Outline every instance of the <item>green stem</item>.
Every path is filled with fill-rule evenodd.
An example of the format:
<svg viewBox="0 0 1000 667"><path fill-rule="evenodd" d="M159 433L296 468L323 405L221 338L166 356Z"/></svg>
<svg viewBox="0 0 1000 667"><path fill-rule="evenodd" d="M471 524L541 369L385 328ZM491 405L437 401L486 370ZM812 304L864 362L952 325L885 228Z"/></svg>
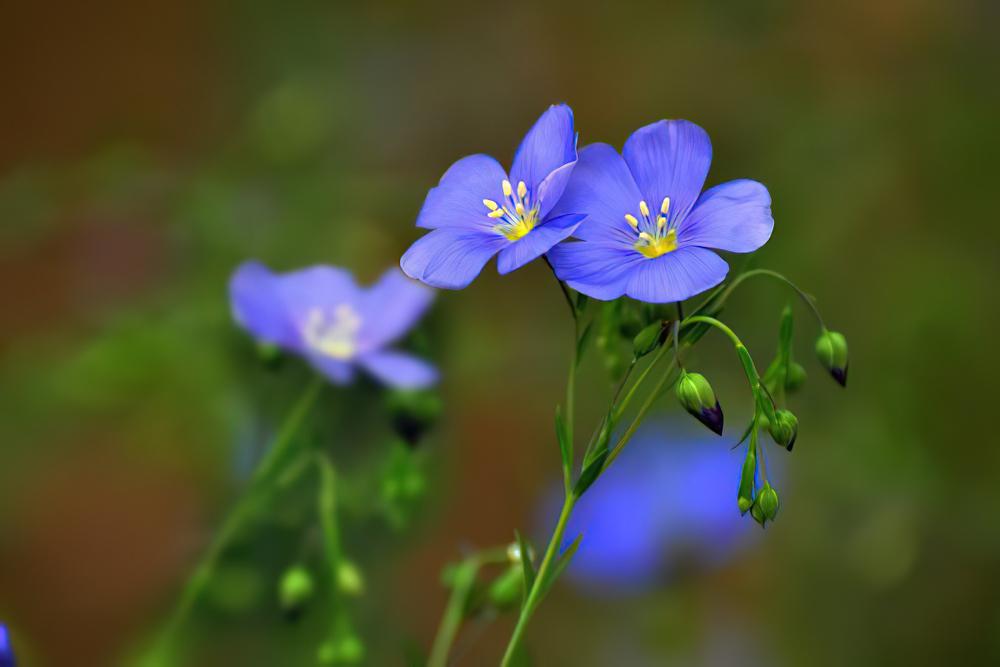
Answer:
<svg viewBox="0 0 1000 667"><path fill-rule="evenodd" d="M568 493L565 498L561 513L534 580L534 584L528 594L501 663L501 667L508 667L521 643L524 633L538 603L545 587L544 583L549 575L568 523L577 499L574 494Z"/></svg>
<svg viewBox="0 0 1000 667"><path fill-rule="evenodd" d="M177 603L160 632L150 652L146 654L140 664L159 665L168 662L169 651L178 632L186 621L195 603L201 596L214 575L219 559L234 538L254 514L269 489L265 481L270 481L290 452L297 433L317 398L325 382L317 375L312 380L290 413L253 474L247 490L226 517L193 573L185 584Z"/></svg>
<svg viewBox="0 0 1000 667"><path fill-rule="evenodd" d="M792 289L810 309L815 317L821 329L825 330L826 328L821 315L815 304L813 297L805 292L785 276L772 270L766 269L755 269L746 272L738 276L727 286L722 291L719 298L720 303L724 302L735 288L741 283L747 279L756 276L763 276L770 277L784 283Z"/></svg>

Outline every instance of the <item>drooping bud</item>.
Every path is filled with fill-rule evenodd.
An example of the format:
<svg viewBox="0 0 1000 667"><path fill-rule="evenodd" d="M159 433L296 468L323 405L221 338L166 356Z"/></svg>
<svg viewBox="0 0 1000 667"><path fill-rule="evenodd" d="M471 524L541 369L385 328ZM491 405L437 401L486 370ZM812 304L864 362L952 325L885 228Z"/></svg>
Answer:
<svg viewBox="0 0 1000 667"><path fill-rule="evenodd" d="M388 393L386 402L392 424L397 433L411 446L416 445L424 434L431 428L438 418L442 409L441 400L436 393L428 391L396 390Z"/></svg>
<svg viewBox="0 0 1000 667"><path fill-rule="evenodd" d="M779 499L776 491L769 483L765 483L758 493L755 506L759 507L759 513L761 517L760 522L762 526L768 521L774 521L779 508Z"/></svg>
<svg viewBox="0 0 1000 667"><path fill-rule="evenodd" d="M663 344L667 336L668 329L663 322L659 321L651 324L643 328L633 339L633 353L635 358L639 359L650 353Z"/></svg>
<svg viewBox="0 0 1000 667"><path fill-rule="evenodd" d="M306 568L300 565L296 565L287 569L282 576L279 583L279 603L282 610L289 618L293 619L297 618L313 596L315 588L312 576Z"/></svg>
<svg viewBox="0 0 1000 667"><path fill-rule="evenodd" d="M840 385L846 386L848 367L848 346L844 336L838 332L824 330L817 340L815 348L818 359L823 366Z"/></svg>
<svg viewBox="0 0 1000 667"><path fill-rule="evenodd" d="M524 586L524 579L521 566L517 564L506 568L503 573L491 582L487 590L487 597L491 605L500 611L507 611L515 608L521 600Z"/></svg>
<svg viewBox="0 0 1000 667"><path fill-rule="evenodd" d="M723 412L711 386L702 374L683 372L678 382L676 392L678 398L683 407L693 416L718 435L722 435L724 419Z"/></svg>
<svg viewBox="0 0 1000 667"><path fill-rule="evenodd" d="M346 595L353 596L358 596L362 594L364 590L364 580L360 571L355 564L343 558L338 564L337 573L337 585L340 592Z"/></svg>
<svg viewBox="0 0 1000 667"><path fill-rule="evenodd" d="M775 412L775 419L769 423L768 428L769 433L777 444L784 447L789 451L791 451L797 437L798 421L794 414L790 410L780 409Z"/></svg>
<svg viewBox="0 0 1000 667"><path fill-rule="evenodd" d="M785 381L785 390L790 393L798 390L804 383L806 379L806 372L803 366L797 362L791 361L788 366Z"/></svg>

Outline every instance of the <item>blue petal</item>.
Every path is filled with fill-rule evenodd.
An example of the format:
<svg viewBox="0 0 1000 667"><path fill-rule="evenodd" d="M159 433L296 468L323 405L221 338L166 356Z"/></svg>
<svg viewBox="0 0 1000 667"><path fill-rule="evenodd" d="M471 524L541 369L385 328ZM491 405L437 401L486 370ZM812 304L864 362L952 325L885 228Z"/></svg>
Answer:
<svg viewBox="0 0 1000 667"><path fill-rule="evenodd" d="M717 185L703 193L689 214L680 224L678 231L678 246L692 245L734 252L752 252L766 243L772 232L774 223L770 209L771 199L765 186L757 181L742 179Z"/></svg>
<svg viewBox="0 0 1000 667"><path fill-rule="evenodd" d="M575 290L599 300L613 300L623 295L633 272L645 258L633 249L616 243L592 242L566 242L552 248L548 255L557 276Z"/></svg>
<svg viewBox="0 0 1000 667"><path fill-rule="evenodd" d="M233 273L229 287L232 313L235 321L257 339L287 348L296 348L300 341L300 337L279 290L279 277L275 275L265 266L259 262L251 261L243 264Z"/></svg>
<svg viewBox="0 0 1000 667"><path fill-rule="evenodd" d="M664 197L671 197L668 221L682 220L697 200L709 170L712 154L711 142L706 132L696 124L684 120L658 121L642 128L632 134L624 145L623 156L651 210L658 211Z"/></svg>
<svg viewBox="0 0 1000 667"><path fill-rule="evenodd" d="M712 251L703 248L690 246L678 249L654 259L644 259L631 275L626 290L627 295L637 300L654 303L664 303L681 301L709 289L722 282L728 272L728 264Z"/></svg>
<svg viewBox="0 0 1000 667"><path fill-rule="evenodd" d="M548 251L556 244L571 236L585 216L570 214L550 219L521 238L501 250L498 259L498 270L500 274L506 274L537 258Z"/></svg>
<svg viewBox="0 0 1000 667"><path fill-rule="evenodd" d="M573 112L568 105L561 104L552 106L544 112L525 136L515 154L511 171L511 181L516 186L519 181L524 181L533 195L546 177L557 169L576 160L576 134L574 128Z"/></svg>
<svg viewBox="0 0 1000 667"><path fill-rule="evenodd" d="M362 322L358 337L358 348L361 353L381 348L397 340L416 324L434 299L434 291L404 276L399 269L390 269L383 274L379 281L362 295L359 307L359 314Z"/></svg>
<svg viewBox="0 0 1000 667"><path fill-rule="evenodd" d="M426 362L407 354L395 351L382 351L363 355L358 359L358 363L377 379L387 385L398 389L416 389L425 387L435 383L439 377L437 371L433 366Z"/></svg>
<svg viewBox="0 0 1000 667"><path fill-rule="evenodd" d="M537 198L540 203L538 215L540 219L545 219L560 200L570 180L577 162L573 161L558 168L545 177L537 189Z"/></svg>
<svg viewBox="0 0 1000 667"><path fill-rule="evenodd" d="M506 238L492 231L487 232L451 227L444 227L432 231L417 241L406 251L401 260L401 268L408 276L435 287L449 289L460 289L466 287L481 271L486 262L508 242Z"/></svg>
<svg viewBox="0 0 1000 667"><path fill-rule="evenodd" d="M343 360L316 353L306 353L306 358L315 369L335 384L340 385L345 385L349 384L353 381L355 374L354 368L350 362Z"/></svg>
<svg viewBox="0 0 1000 667"><path fill-rule="evenodd" d="M278 292L293 320L300 327L304 325L310 311L318 308L326 310L345 304L357 307L360 301L361 291L350 272L337 267L318 265L276 276Z"/></svg>
<svg viewBox="0 0 1000 667"><path fill-rule="evenodd" d="M454 163L441 178L438 186L430 189L417 219L417 227L435 229L440 227L491 228L495 222L486 215L490 211L483 205L483 199L490 199L498 203L503 201L502 181L508 178L505 170L493 157L479 154L463 158Z"/></svg>
<svg viewBox="0 0 1000 667"><path fill-rule="evenodd" d="M629 246L635 243L636 234L627 224L623 215L637 210L642 196L629 169L617 151L611 145L599 143L589 145L583 148L568 184L552 215L575 213L587 214L587 218L577 229L574 236L589 241L616 242Z"/></svg>

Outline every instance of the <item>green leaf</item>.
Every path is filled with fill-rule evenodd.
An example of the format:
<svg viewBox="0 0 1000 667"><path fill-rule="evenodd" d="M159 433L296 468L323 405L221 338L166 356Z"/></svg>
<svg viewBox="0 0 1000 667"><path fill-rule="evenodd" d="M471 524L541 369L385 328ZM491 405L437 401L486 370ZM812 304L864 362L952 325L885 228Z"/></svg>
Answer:
<svg viewBox="0 0 1000 667"><path fill-rule="evenodd" d="M666 337L667 328L663 321L657 321L643 328L633 339L633 354L636 359L642 358L656 349L663 343Z"/></svg>
<svg viewBox="0 0 1000 667"><path fill-rule="evenodd" d="M548 573L545 580L539 584L541 587L538 599L540 602L548 592L569 564L578 549L583 536L581 532L573 541L559 556L556 562L552 568Z"/></svg>
<svg viewBox="0 0 1000 667"><path fill-rule="evenodd" d="M578 499L594 482L600 473L604 463L608 457L610 452L606 448L594 457L594 458L589 464L585 466L573 489L573 493Z"/></svg>
<svg viewBox="0 0 1000 667"><path fill-rule="evenodd" d="M560 449L564 479L568 481L571 475L573 458L573 444L570 440L564 419L562 415L561 408L557 407L555 418L555 427Z"/></svg>
<svg viewBox="0 0 1000 667"><path fill-rule="evenodd" d="M593 329L593 320L587 323L577 342L575 363L579 366L590 340Z"/></svg>
<svg viewBox="0 0 1000 667"><path fill-rule="evenodd" d="M786 304L782 312L781 321L779 332L779 357L786 363L791 357L791 350L793 334L793 322L794 324L793 312L790 304Z"/></svg>
<svg viewBox="0 0 1000 667"><path fill-rule="evenodd" d="M521 601L523 606L535 582L535 572L531 557L531 551L529 546L519 531L514 531L520 552L520 559L524 584L524 599Z"/></svg>

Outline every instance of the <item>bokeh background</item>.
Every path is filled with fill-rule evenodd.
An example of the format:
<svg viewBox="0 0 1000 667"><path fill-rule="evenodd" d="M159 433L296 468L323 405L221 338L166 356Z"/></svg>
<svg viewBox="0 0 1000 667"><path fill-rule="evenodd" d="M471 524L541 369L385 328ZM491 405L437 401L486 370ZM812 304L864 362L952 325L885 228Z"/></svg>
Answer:
<svg viewBox="0 0 1000 667"><path fill-rule="evenodd" d="M997 181L1000 51L995 35L1000 4L974 1L627 3L191 2L13 3L4 12L0 57L0 617L8 623L24 665L117 665L159 621L308 374L295 360L267 368L229 319L225 282L237 263L252 256L282 270L320 262L349 266L367 282L393 263L418 235L412 224L425 192L455 158L484 151L507 162L524 131L548 104L565 100L575 109L581 144L601 139L618 145L638 126L666 117L689 118L709 130L716 153L709 183L748 176L766 182L774 199L775 237L752 261L787 273L816 295L831 325L847 334L852 354L849 389L842 392L811 360L812 323L798 317L797 352L811 377L792 405L801 421L800 441L781 469L782 513L775 524L721 561L704 545L685 559L704 567L668 566L652 583L611 596L566 579L543 605L528 634L536 665L775 664L779 665L996 664L1000 659L1000 550L996 392ZM560 294L541 263L501 279L491 266L467 291L441 294L420 343L443 369L444 419L418 451L427 493L404 526L360 509L345 517L345 544L365 574L367 590L353 612L373 664L397 665L429 644L447 595L437 573L464 552L509 541L515 528L537 532L559 467L551 411L561 396L570 331ZM273 578L293 548L294 532L267 525L228 558L228 591L198 607L194 664L312 664L313 625L284 623L274 608ZM317 417L343 477L362 479L394 456L377 388L325 392ZM726 317L764 360L771 354L786 293L763 280L743 287ZM695 361L712 379L734 425L748 399L730 348L709 336ZM502 616L464 637L458 664L495 664L512 625ZM595 423L609 382L593 357L581 371L580 429ZM663 449L688 433L672 401L664 401ZM717 468L735 490L739 457ZM705 500L691 478L691 509Z"/></svg>

